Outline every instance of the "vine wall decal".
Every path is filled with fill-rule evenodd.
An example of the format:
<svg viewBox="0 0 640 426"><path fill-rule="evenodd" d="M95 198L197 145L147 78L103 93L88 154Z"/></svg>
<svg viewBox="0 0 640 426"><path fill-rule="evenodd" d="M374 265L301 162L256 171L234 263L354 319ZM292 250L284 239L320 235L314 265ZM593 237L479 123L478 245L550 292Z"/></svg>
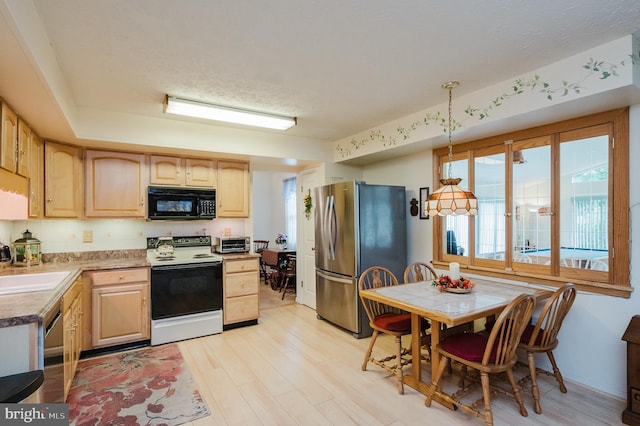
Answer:
<svg viewBox="0 0 640 426"><path fill-rule="evenodd" d="M559 84L554 85L548 81L543 80L540 75L535 74L532 78L518 78L512 83L512 87L490 101L489 105L482 107L469 106L463 110L466 116L478 120L483 120L489 117L492 111L503 106L506 101L513 97L532 92L542 94L551 102L557 97L562 97L572 94L580 94L588 89L584 84L587 80L597 77L601 80L619 76L618 69L627 65L640 63L640 49L625 59L615 63L600 61L590 58L581 68L586 70L581 78L574 82L564 80ZM424 117L405 126L400 125L394 129L392 134L386 135L379 129L371 130L368 135L360 139L354 137L349 140L346 146L336 145L336 151L342 159L351 156L353 152L372 144L377 144L383 147L391 147L409 139L414 131L422 126L437 125L441 127L444 133L448 131L446 119L441 113L426 113ZM462 123L452 119L452 131L462 127Z"/></svg>

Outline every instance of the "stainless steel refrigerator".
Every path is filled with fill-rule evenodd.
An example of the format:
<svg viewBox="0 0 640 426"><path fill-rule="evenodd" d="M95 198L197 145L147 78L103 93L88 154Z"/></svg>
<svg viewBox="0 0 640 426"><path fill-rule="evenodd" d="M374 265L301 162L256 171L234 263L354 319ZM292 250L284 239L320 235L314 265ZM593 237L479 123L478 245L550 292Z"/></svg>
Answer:
<svg viewBox="0 0 640 426"><path fill-rule="evenodd" d="M350 181L323 186L315 189L314 200L316 204L315 219L316 299L316 310L318 318L326 320L351 332L356 338L369 337L372 332L358 294L357 285L361 272L371 266L383 266L391 270L401 283L407 257L405 186L372 185Z"/></svg>

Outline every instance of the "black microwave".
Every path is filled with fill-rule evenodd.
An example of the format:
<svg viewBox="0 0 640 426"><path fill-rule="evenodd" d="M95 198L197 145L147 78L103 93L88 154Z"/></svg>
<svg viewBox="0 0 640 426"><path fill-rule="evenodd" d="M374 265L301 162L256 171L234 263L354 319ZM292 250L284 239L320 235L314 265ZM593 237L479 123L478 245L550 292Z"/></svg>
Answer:
<svg viewBox="0 0 640 426"><path fill-rule="evenodd" d="M216 207L215 190L211 189L179 188L153 187L148 187L148 220L206 220L216 218Z"/></svg>

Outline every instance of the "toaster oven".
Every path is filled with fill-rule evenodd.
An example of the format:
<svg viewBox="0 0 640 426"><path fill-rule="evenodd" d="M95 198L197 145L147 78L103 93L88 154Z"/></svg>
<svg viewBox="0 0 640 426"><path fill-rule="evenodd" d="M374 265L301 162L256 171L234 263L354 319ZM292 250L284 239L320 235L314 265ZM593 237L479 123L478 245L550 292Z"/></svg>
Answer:
<svg viewBox="0 0 640 426"><path fill-rule="evenodd" d="M217 253L248 253L250 250L250 237L220 237L216 238L215 242L214 249Z"/></svg>

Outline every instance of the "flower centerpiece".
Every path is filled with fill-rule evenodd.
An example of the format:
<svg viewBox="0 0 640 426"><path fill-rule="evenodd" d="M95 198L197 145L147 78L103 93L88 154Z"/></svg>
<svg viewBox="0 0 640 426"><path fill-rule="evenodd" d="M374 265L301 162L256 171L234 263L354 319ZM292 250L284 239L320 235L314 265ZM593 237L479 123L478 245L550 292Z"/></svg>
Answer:
<svg viewBox="0 0 640 426"><path fill-rule="evenodd" d="M432 285L439 287L440 292L445 292L443 291L458 293L467 293L471 291L475 284L468 279L461 276L457 280L453 279L447 275L440 275L439 279L433 280Z"/></svg>
<svg viewBox="0 0 640 426"><path fill-rule="evenodd" d="M312 206L312 199L310 193L310 188L309 191L304 197L304 204L305 210L304 212L307 219L311 218L310 217L311 210Z"/></svg>
<svg viewBox="0 0 640 426"><path fill-rule="evenodd" d="M286 247L287 241L287 237L286 235L282 233L278 233L277 237L276 237L275 241L277 245L283 248Z"/></svg>

